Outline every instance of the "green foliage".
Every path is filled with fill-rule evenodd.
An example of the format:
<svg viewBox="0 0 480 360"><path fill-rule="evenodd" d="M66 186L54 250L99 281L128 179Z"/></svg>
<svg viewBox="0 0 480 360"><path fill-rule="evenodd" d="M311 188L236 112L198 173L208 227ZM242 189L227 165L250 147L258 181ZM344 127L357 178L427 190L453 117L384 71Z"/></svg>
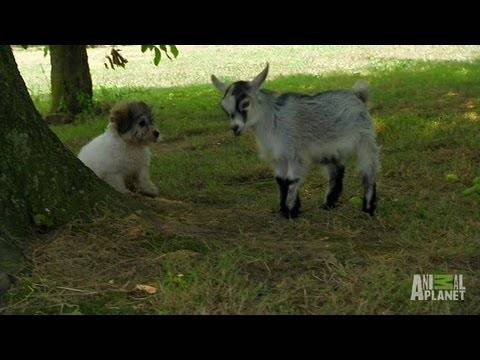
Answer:
<svg viewBox="0 0 480 360"><path fill-rule="evenodd" d="M170 60L172 60L171 55L170 57L169 51L174 58L177 58L179 52L175 45L141 45L141 50L144 54L147 50L155 52L154 53L154 57L153 61L156 66L160 63L162 55L162 51ZM168 46L169 48L166 47Z"/></svg>
<svg viewBox="0 0 480 360"><path fill-rule="evenodd" d="M108 70L109 64L111 69L115 69L115 66L119 66L123 68L125 68L125 66L128 62L129 61L120 54L121 49L112 48L111 51L110 55L108 55L104 58L109 61L108 62L104 62L104 65Z"/></svg>
<svg viewBox="0 0 480 360"><path fill-rule="evenodd" d="M153 51L154 55L153 62L157 67L160 63L162 58L162 54L166 55L168 59L172 60L170 54L174 56L175 59L178 55L178 50L175 45L168 45L169 49L166 45L141 45L141 50L143 54L147 51ZM111 51L110 55L106 55L106 60L109 61L103 64L107 68L115 69L116 66L121 66L119 67L125 68L125 66L129 61L119 54L121 50L115 48L115 45Z"/></svg>
<svg viewBox="0 0 480 360"><path fill-rule="evenodd" d="M157 67L161 59L161 50L160 52L159 48L155 47L154 50L155 52L154 63Z"/></svg>
<svg viewBox="0 0 480 360"><path fill-rule="evenodd" d="M179 52L175 45L169 45L171 53L173 54L175 58L178 56Z"/></svg>
<svg viewBox="0 0 480 360"><path fill-rule="evenodd" d="M171 54L173 58L177 58L179 51L175 45L141 45L141 50L143 54L148 50L154 52L153 62L157 67L161 61L162 53L169 59L172 60ZM121 50L116 48L114 44L111 50L110 54L105 56L105 60L104 64L105 68L109 68L114 69L117 67L125 68L125 66L128 62L128 60L120 54ZM43 48L44 56L47 56L49 51L49 46L45 45ZM30 45L20 45L22 48L27 49Z"/></svg>

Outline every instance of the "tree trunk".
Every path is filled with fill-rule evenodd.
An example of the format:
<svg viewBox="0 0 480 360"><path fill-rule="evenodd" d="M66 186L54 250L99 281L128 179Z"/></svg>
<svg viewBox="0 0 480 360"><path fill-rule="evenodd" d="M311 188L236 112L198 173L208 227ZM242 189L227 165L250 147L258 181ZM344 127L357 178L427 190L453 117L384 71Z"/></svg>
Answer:
<svg viewBox="0 0 480 360"><path fill-rule="evenodd" d="M2 45L0 49L0 222L0 276L2 271L11 273L19 270L22 261L21 250L29 237L39 228L43 229L58 225L78 216L81 212L86 215L92 214L101 202L117 205L119 197L108 185L99 179L70 152L47 126L35 108L19 71L10 47Z"/></svg>
<svg viewBox="0 0 480 360"><path fill-rule="evenodd" d="M86 45L50 45L51 71L51 87L52 105L51 112L54 113L60 112L74 115L80 113L91 105L92 101L92 83L88 61Z"/></svg>

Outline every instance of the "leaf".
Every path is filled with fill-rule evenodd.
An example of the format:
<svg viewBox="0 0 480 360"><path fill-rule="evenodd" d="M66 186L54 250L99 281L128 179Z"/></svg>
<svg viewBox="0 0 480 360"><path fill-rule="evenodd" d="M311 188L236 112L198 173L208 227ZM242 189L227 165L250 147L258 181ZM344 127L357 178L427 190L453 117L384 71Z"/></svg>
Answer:
<svg viewBox="0 0 480 360"><path fill-rule="evenodd" d="M112 70L113 68L114 70L114 64L112 58L110 56L106 56L106 58L109 62Z"/></svg>
<svg viewBox="0 0 480 360"><path fill-rule="evenodd" d="M170 49L170 51L173 55L176 59L177 57L179 53L179 52L175 45L169 45Z"/></svg>
<svg viewBox="0 0 480 360"><path fill-rule="evenodd" d="M48 46L44 46L44 57L46 57L49 51L49 47Z"/></svg>
<svg viewBox="0 0 480 360"><path fill-rule="evenodd" d="M161 52L159 48L155 47L154 48L155 52L154 63L157 67L160 62L161 58Z"/></svg>
<svg viewBox="0 0 480 360"><path fill-rule="evenodd" d="M445 177L446 181L453 183L457 182L458 180L459 182L459 178L456 174L450 173L451 174L446 174Z"/></svg>
<svg viewBox="0 0 480 360"><path fill-rule="evenodd" d="M168 53L168 51L166 45L159 45L160 49L164 51L165 54L169 60L172 60Z"/></svg>
<svg viewBox="0 0 480 360"><path fill-rule="evenodd" d="M141 45L141 50L143 53L147 51L148 50L153 50L154 48L154 46L152 45Z"/></svg>
<svg viewBox="0 0 480 360"><path fill-rule="evenodd" d="M356 196L355 196L351 198L350 197L349 202L352 206L359 207L362 205L362 199L360 197Z"/></svg>
<svg viewBox="0 0 480 360"><path fill-rule="evenodd" d="M135 289L146 292L147 293L151 295L155 294L157 291L157 289L155 287L147 285L137 284Z"/></svg>
<svg viewBox="0 0 480 360"><path fill-rule="evenodd" d="M125 68L125 64L129 63L128 62L128 60L123 57L120 53L121 50L119 49L115 49L115 48L111 50L111 54L113 61L113 63L117 66L121 66L119 67Z"/></svg>

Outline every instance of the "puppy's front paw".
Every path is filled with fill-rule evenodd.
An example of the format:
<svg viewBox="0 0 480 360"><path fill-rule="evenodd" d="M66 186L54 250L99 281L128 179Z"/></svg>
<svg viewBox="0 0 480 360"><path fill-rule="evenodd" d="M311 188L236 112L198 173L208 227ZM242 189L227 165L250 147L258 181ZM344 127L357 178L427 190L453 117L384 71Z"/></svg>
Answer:
<svg viewBox="0 0 480 360"><path fill-rule="evenodd" d="M152 185L151 186L145 187L140 189L140 193L146 196L153 197L157 197L159 194L158 188L156 186Z"/></svg>
<svg viewBox="0 0 480 360"><path fill-rule="evenodd" d="M114 189L122 194L127 195L134 195L134 193L128 189L127 188L119 187L114 187Z"/></svg>

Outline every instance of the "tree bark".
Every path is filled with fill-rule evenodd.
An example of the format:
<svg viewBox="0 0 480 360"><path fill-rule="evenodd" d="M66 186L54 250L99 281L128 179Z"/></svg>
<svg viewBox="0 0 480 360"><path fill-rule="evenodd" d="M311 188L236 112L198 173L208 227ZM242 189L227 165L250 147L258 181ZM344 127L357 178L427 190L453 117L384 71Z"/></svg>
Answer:
<svg viewBox="0 0 480 360"><path fill-rule="evenodd" d="M61 142L45 123L36 109L28 93L24 82L19 72L10 46L1 45L0 50L0 203L0 272L14 273L20 269L22 264L21 248L38 227L44 229L62 224L82 214L88 215L93 213L100 203L118 204L118 195L105 183L96 177L93 172L82 164L75 155L65 148Z"/></svg>
<svg viewBox="0 0 480 360"><path fill-rule="evenodd" d="M80 113L91 105L92 101L92 83L88 60L86 45L50 45L51 71L51 89L52 103L51 112L54 113L60 112L74 115Z"/></svg>

